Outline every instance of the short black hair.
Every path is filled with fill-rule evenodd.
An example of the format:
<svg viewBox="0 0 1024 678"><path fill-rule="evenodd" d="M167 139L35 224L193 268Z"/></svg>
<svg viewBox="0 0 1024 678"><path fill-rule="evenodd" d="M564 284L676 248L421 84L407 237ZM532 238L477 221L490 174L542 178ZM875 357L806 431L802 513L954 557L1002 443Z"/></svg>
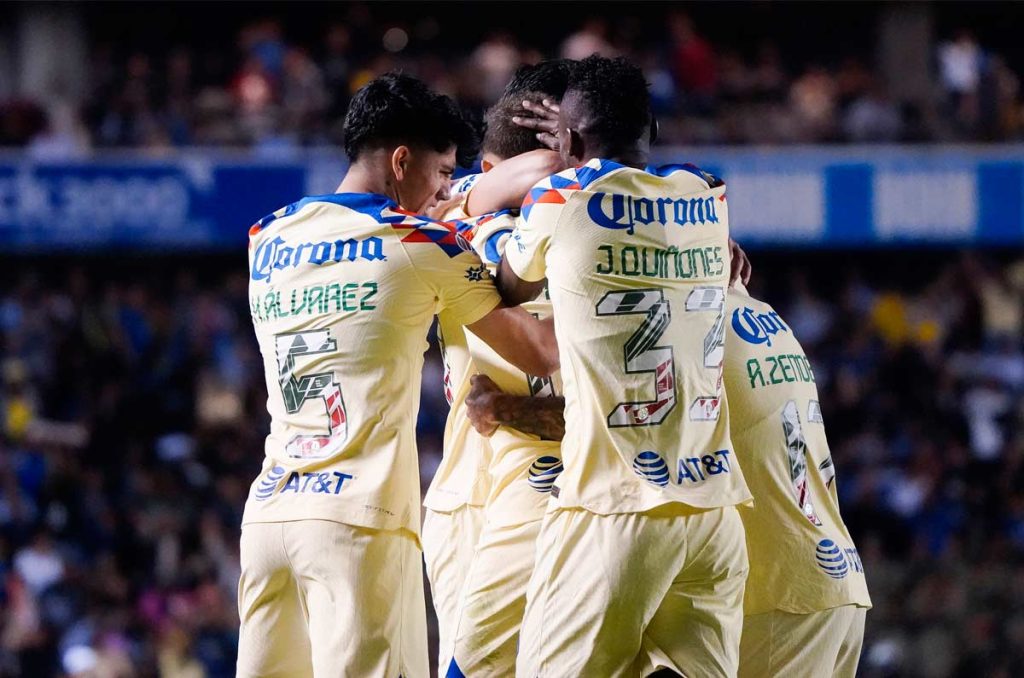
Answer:
<svg viewBox="0 0 1024 678"><path fill-rule="evenodd" d="M422 81L412 76L398 72L389 72L372 80L353 95L343 126L345 151L351 163L356 161L364 149L391 143L427 147L441 153L455 145L459 165L468 167L474 162L479 150L480 135L478 129L463 113L450 97L434 92Z"/></svg>
<svg viewBox="0 0 1024 678"><path fill-rule="evenodd" d="M557 99L562 99L568 85L570 72L575 62L570 59L553 59L534 64L521 65L516 71L511 80L506 86L502 97L514 95L518 96L527 91L538 92Z"/></svg>
<svg viewBox="0 0 1024 678"><path fill-rule="evenodd" d="M483 140L483 150L494 154L503 159L511 158L524 153L546 147L537 138L535 131L512 123L512 116L531 116L530 112L523 107L524 99L539 102L547 96L541 92L526 90L501 97L485 114L486 131Z"/></svg>
<svg viewBox="0 0 1024 678"><path fill-rule="evenodd" d="M577 62L571 70L567 91L581 94L590 115L590 123L586 131L610 147L625 147L633 144L643 136L651 122L651 108L648 84L641 68L624 58L609 58L593 55Z"/></svg>

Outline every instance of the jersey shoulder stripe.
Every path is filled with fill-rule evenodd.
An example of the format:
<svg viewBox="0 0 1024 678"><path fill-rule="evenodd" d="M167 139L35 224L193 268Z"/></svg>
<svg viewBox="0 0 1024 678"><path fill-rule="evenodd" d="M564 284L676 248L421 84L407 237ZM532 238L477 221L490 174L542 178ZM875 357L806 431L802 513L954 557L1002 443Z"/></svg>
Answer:
<svg viewBox="0 0 1024 678"><path fill-rule="evenodd" d="M667 177L676 172L681 171L687 172L697 177L707 184L707 188L713 188L724 184L725 182L718 177L690 163L677 164L677 163L658 166L649 166L644 170L651 174L661 177Z"/></svg>
<svg viewBox="0 0 1024 678"><path fill-rule="evenodd" d="M395 206L381 212L380 222L389 224L398 234L404 234L401 238L401 243L431 243L439 247L449 258L453 258L464 252L473 251L470 242L472 238L473 224L462 220L438 221Z"/></svg>
<svg viewBox="0 0 1024 678"><path fill-rule="evenodd" d="M581 190L585 189L596 181L618 170L625 169L624 165L609 160L599 159L594 159L581 166L574 169L576 176L578 182Z"/></svg>
<svg viewBox="0 0 1024 678"><path fill-rule="evenodd" d="M521 208L521 216L527 220L535 204L565 204L569 194L573 191L581 189L575 169L571 168L541 180L527 193Z"/></svg>
<svg viewBox="0 0 1024 678"><path fill-rule="evenodd" d="M338 193L305 197L278 210L264 217L255 223L250 229L249 236L254 236L277 219L293 215L310 204L317 203L328 203L339 205L374 218L380 222L382 211L396 204L389 198L380 194L358 193Z"/></svg>

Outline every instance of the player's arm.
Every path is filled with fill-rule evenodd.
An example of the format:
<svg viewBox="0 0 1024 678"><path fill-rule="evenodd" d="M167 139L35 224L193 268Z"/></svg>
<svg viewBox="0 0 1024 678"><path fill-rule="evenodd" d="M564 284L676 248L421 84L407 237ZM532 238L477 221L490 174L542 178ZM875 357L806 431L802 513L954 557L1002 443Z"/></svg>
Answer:
<svg viewBox="0 0 1024 678"><path fill-rule="evenodd" d="M506 304L512 306L517 306L537 298L546 285L546 278L535 281L529 281L522 279L512 268L506 256L500 265L495 283L500 295Z"/></svg>
<svg viewBox="0 0 1024 678"><path fill-rule="evenodd" d="M500 305L489 313L466 327L509 362L526 373L538 376L548 376L558 370L559 366L558 346L555 337L553 319L539 320L520 308Z"/></svg>
<svg viewBox="0 0 1024 678"><path fill-rule="evenodd" d="M456 243L461 249L467 246L456 237L457 224L430 222L417 225L421 230L431 234L425 242L419 241L405 248L423 285L436 293L436 314L446 314L449 323L466 327L489 345L511 364L530 374L547 376L558 370L558 349L552 320L541 321L520 308L503 305L492 280L480 258L470 249L455 251L449 246ZM446 239L447 250L433 244Z"/></svg>
<svg viewBox="0 0 1024 678"><path fill-rule="evenodd" d="M566 169L558 152L545 149L538 149L504 160L480 176L469 192L465 200L464 211L471 216L477 216L506 209L518 208L522 203L527 193L536 183L549 176Z"/></svg>
<svg viewBox="0 0 1024 678"><path fill-rule="evenodd" d="M506 305L519 305L536 298L546 286L546 256L555 235L565 201L564 196L558 196L559 200L548 200L549 195L559 192L552 188L551 180L544 180L532 188L523 204L519 224L506 242L501 263L498 267L495 284Z"/></svg>
<svg viewBox="0 0 1024 678"><path fill-rule="evenodd" d="M729 242L730 250L730 262L731 266L730 275L730 284L734 284L738 281L744 285L748 285L752 272L752 265L744 250L740 247L736 241L730 238Z"/></svg>
<svg viewBox="0 0 1024 678"><path fill-rule="evenodd" d="M561 441L565 435L564 397L540 397L514 395L505 393L486 375L473 375L471 379L471 389L466 400L468 415L471 422L478 432L488 437L500 426L506 426L539 437L543 440Z"/></svg>

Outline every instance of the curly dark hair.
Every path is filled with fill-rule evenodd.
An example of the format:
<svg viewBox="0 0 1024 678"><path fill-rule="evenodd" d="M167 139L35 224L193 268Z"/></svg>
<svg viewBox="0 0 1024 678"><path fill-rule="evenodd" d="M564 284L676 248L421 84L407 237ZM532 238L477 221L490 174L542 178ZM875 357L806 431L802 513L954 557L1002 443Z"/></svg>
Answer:
<svg viewBox="0 0 1024 678"><path fill-rule="evenodd" d="M354 95L344 121L344 147L350 161L356 161L363 150L391 143L427 147L441 153L456 145L458 163L466 167L471 166L479 151L480 135L478 127L465 115L451 98L434 92L422 81L412 76L398 72L390 72L372 80Z"/></svg>
<svg viewBox="0 0 1024 678"><path fill-rule="evenodd" d="M504 96L487 111L485 118L486 130L483 140L483 150L494 154L503 159L507 159L529 151L546 148L537 138L535 131L512 123L512 116L528 116L532 114L523 107L523 100L540 101L548 95L539 91L526 90Z"/></svg>
<svg viewBox="0 0 1024 678"><path fill-rule="evenodd" d="M510 82L506 85L502 97L513 95L519 96L526 91L539 92L556 99L562 99L568 85L570 72L576 61L569 59L553 59L534 64L522 65L517 69Z"/></svg>
<svg viewBox="0 0 1024 678"><path fill-rule="evenodd" d="M646 79L640 67L623 58L609 58L593 55L576 63L571 70L567 91L579 92L591 117L586 132L610 147L625 147L633 144L643 136L651 121L650 96Z"/></svg>

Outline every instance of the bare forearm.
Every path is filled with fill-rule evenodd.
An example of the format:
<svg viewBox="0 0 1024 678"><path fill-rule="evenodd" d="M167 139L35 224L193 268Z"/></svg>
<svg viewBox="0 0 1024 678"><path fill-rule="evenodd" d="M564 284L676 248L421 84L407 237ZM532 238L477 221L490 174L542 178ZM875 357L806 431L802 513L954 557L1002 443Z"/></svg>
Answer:
<svg viewBox="0 0 1024 678"><path fill-rule="evenodd" d="M544 440L561 441L565 433L564 406L564 397L537 397L503 394L496 397L493 409L496 423L530 434L538 436Z"/></svg>
<svg viewBox="0 0 1024 678"><path fill-rule="evenodd" d="M471 190L466 200L466 211L468 215L476 216L504 209L519 209L528 191L539 181L566 168L556 152L549 150L535 150L520 155L502 162L481 176Z"/></svg>
<svg viewBox="0 0 1024 678"><path fill-rule="evenodd" d="M510 306L517 306L537 298L547 282L543 280L533 282L525 281L519 278L504 258L499 267L497 276L494 281L496 287L504 302Z"/></svg>

